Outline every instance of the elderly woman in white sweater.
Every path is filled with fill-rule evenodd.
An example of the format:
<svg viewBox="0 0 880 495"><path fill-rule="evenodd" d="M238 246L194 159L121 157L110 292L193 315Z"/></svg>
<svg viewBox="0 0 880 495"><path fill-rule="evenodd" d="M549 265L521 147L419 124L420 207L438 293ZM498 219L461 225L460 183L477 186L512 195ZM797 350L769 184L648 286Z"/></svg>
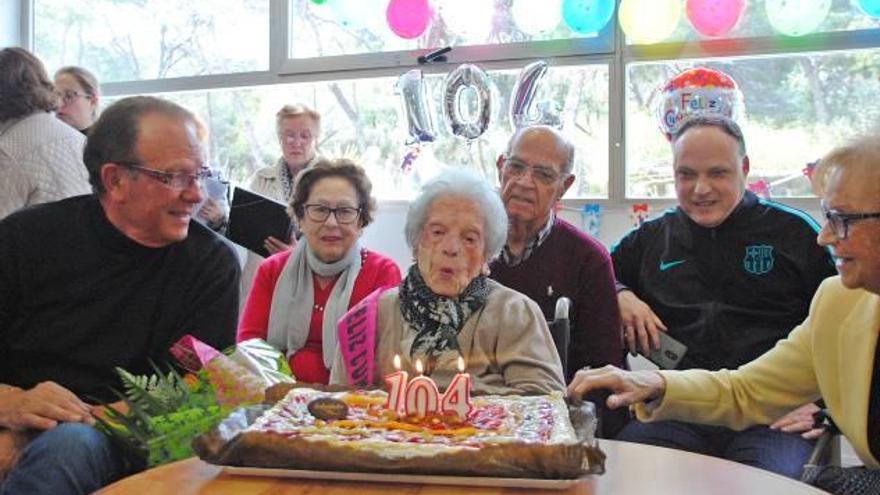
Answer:
<svg viewBox="0 0 880 495"><path fill-rule="evenodd" d="M299 173L311 167L321 158L317 153L317 143L321 130L321 114L303 104L283 105L276 115L276 131L282 154L274 164L257 170L248 181L248 189L286 204L293 200L295 179ZM264 258L253 252L248 252L242 274L240 294L247 294L250 290L257 268ZM264 240L264 247L271 255L290 249L295 239L279 239L270 236ZM296 226L294 234L299 232Z"/></svg>

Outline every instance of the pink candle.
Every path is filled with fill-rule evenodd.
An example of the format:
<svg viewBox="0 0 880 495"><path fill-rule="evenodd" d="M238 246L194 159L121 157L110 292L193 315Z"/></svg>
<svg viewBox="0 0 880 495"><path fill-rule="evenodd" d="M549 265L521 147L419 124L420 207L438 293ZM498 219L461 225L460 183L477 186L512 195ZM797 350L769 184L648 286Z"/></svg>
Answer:
<svg viewBox="0 0 880 495"><path fill-rule="evenodd" d="M407 389L408 373L405 371L401 371L401 360L399 355L394 356L393 364L396 371L392 373L385 375L384 379L389 388L388 393L388 398L385 404L385 408L394 412L397 417L405 413L405 409L404 404L406 387Z"/></svg>
<svg viewBox="0 0 880 495"><path fill-rule="evenodd" d="M407 415L414 415L418 417L425 417L426 415L436 413L439 408L439 392L435 383L431 378L421 375L423 368L420 360L417 359L415 365L418 372L419 376L411 380L407 386L405 397Z"/></svg>
<svg viewBox="0 0 880 495"><path fill-rule="evenodd" d="M455 414L462 420L466 419L473 407L470 399L471 387L471 379L469 374L464 373L465 367L463 357L458 357L458 367L459 373L454 376L449 386L443 395L441 402L441 409L444 414Z"/></svg>

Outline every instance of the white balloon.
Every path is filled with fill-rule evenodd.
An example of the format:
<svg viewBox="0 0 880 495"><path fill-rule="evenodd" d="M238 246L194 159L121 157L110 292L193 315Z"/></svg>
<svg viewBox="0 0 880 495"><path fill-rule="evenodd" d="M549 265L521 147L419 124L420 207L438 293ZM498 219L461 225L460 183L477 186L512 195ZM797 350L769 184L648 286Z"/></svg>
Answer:
<svg viewBox="0 0 880 495"><path fill-rule="evenodd" d="M557 28L561 20L562 0L514 0L511 9L512 16L517 27L522 31L530 35L535 36L552 31Z"/></svg>
<svg viewBox="0 0 880 495"><path fill-rule="evenodd" d="M765 5L766 14L771 25L776 31L789 36L801 36L815 31L827 17L831 7L831 0L800 0L796 2L791 0L766 0Z"/></svg>
<svg viewBox="0 0 880 495"><path fill-rule="evenodd" d="M468 44L481 44L486 42L492 30L495 12L494 1L486 0L443 0L439 6L439 11L443 21L450 31L464 38Z"/></svg>
<svg viewBox="0 0 880 495"><path fill-rule="evenodd" d="M384 12L387 2L383 3L376 0L330 0L326 3L331 9L336 20L345 28L354 30L363 29L368 29L372 30L381 25L376 19L380 16L383 23L385 15L377 16L376 11Z"/></svg>

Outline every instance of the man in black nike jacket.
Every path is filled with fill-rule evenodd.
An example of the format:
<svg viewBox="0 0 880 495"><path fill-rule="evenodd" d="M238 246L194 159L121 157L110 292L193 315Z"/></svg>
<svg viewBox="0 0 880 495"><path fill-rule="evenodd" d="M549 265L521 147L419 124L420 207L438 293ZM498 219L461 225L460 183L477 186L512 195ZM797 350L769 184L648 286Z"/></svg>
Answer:
<svg viewBox="0 0 880 495"><path fill-rule="evenodd" d="M612 250L624 338L631 352L647 353L659 347L659 332L666 332L689 347L678 369L701 368L712 370L738 367L765 353L806 317L811 299L821 280L835 273L829 253L815 243L819 225L805 212L759 198L745 188L749 165L743 134L736 123L723 117L707 116L690 119L673 138L673 166L678 206L626 235ZM633 421L619 434L618 439L664 446L727 458L796 478L811 449L813 404L808 404L769 426L758 426L739 432L720 427L675 422L643 423Z"/></svg>

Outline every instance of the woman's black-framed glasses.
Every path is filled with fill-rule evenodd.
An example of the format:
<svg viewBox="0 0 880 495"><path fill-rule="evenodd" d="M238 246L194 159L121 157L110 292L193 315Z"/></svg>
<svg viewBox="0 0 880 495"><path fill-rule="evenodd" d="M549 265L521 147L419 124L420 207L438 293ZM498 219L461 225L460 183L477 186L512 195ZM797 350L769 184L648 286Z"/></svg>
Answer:
<svg viewBox="0 0 880 495"><path fill-rule="evenodd" d="M862 213L844 213L833 209L829 209L823 204L821 204L821 210L824 216L836 237L842 240L846 239L848 236L849 225L854 222L874 218L880 218L880 212Z"/></svg>
<svg viewBox="0 0 880 495"><path fill-rule="evenodd" d="M213 171L207 167L201 167L195 173L177 172L167 172L143 166L136 162L116 162L118 164L145 174L150 177L175 190L184 190L189 188L194 184L201 186L204 181L213 176Z"/></svg>
<svg viewBox="0 0 880 495"><path fill-rule="evenodd" d="M55 94L58 99L65 105L80 97L85 98L91 98L93 95L87 92L82 92L70 89L62 91L56 91Z"/></svg>
<svg viewBox="0 0 880 495"><path fill-rule="evenodd" d="M317 204L307 204L303 206L307 217L311 220L320 223L325 222L329 217L331 213L334 215L338 224L350 224L356 221L360 215L362 209L358 208L345 206L333 208L325 205Z"/></svg>

